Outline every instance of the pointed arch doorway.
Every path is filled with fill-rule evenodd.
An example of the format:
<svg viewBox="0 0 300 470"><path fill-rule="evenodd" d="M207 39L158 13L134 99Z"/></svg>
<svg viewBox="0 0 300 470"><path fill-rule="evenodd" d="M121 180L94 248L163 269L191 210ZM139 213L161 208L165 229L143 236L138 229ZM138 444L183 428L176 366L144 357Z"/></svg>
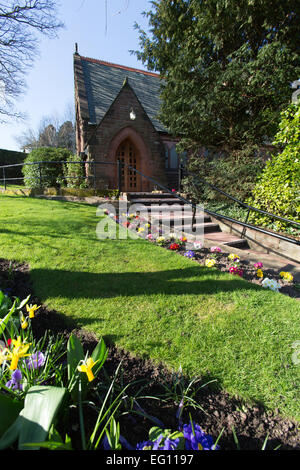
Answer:
<svg viewBox="0 0 300 470"><path fill-rule="evenodd" d="M140 154L138 150L132 141L128 136L120 144L116 152L116 158L124 164L122 168L122 191L127 192L136 192L140 191L140 178L139 174L132 169L128 167L129 166L138 170L140 169Z"/></svg>

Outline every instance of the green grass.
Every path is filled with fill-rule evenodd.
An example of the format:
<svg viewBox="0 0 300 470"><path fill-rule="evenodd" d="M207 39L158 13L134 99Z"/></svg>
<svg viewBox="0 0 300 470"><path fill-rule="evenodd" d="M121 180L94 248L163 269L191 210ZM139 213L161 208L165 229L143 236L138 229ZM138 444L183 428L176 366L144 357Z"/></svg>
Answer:
<svg viewBox="0 0 300 470"><path fill-rule="evenodd" d="M29 263L35 291L42 302L61 313L67 319L105 338L107 344L115 344L137 355L150 358L176 370L181 366L184 373L191 377L198 375L217 380L218 386L247 401L261 402L267 409L279 409L282 414L299 419L299 388L300 368L294 365L291 360L293 342L300 339L299 322L299 302L281 294L270 291L218 270L203 267L193 261L142 240L97 240L96 227L101 218L96 215L96 208L88 205L10 196L0 196L0 257Z"/></svg>

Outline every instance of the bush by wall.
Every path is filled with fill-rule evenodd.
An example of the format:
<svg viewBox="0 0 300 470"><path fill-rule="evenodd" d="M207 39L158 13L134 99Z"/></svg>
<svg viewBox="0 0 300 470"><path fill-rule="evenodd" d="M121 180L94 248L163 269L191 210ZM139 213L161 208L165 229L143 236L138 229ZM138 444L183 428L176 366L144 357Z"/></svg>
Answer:
<svg viewBox="0 0 300 470"><path fill-rule="evenodd" d="M261 151L256 147L251 146L234 152L209 156L192 157L189 162L188 170L195 175L231 195L244 202L250 196L255 184L258 175L263 170L265 163ZM230 200L208 186L201 184L195 184L195 179L188 177L183 180L183 192L187 193L196 202L225 202L230 203Z"/></svg>
<svg viewBox="0 0 300 470"><path fill-rule="evenodd" d="M252 195L247 202L252 205L258 208L295 221L300 223L300 101L299 104L291 104L281 115L281 122L279 126L279 130L275 137L274 144L282 151L267 162L265 169L259 177L253 190ZM261 225L270 224L270 219L262 215L256 213L251 215L251 222ZM278 230L283 228L287 225L278 221L274 221L274 229Z"/></svg>
<svg viewBox="0 0 300 470"><path fill-rule="evenodd" d="M68 163L63 165L63 175L64 181L67 187L72 188L77 188L84 189L88 187L86 179L85 164L83 160L79 156L71 155L67 160ZM81 161L83 163L77 163ZM75 161L76 163L71 163Z"/></svg>
<svg viewBox="0 0 300 470"><path fill-rule="evenodd" d="M60 186L64 178L63 165L61 162L67 161L72 156L72 152L66 149L50 147L41 147L43 148L34 149L27 157L24 163L29 164L23 166L24 183L26 187L37 188L56 187ZM38 162L44 162L41 164Z"/></svg>

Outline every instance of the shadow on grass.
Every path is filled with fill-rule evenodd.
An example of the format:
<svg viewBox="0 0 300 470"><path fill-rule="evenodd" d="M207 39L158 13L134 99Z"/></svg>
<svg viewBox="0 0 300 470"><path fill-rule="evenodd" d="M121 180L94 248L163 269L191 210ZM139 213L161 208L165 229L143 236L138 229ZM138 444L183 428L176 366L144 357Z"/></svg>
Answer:
<svg viewBox="0 0 300 470"><path fill-rule="evenodd" d="M148 295L197 295L214 294L220 292L232 292L238 289L245 290L260 290L261 288L242 279L222 273L217 270L197 266L193 267L186 267L182 269L174 269L152 272L120 272L97 273L42 269L31 269L31 277L38 285L44 296L51 297L63 297L73 299L98 299L120 297L134 297Z"/></svg>

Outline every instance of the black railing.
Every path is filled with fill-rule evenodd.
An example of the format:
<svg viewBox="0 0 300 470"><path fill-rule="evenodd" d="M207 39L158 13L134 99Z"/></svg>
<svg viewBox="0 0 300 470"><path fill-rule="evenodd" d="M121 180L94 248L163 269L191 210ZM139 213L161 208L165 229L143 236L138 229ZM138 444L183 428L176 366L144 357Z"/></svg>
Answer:
<svg viewBox="0 0 300 470"><path fill-rule="evenodd" d="M96 167L98 165L110 165L119 166L119 164L114 162L98 161L86 160L88 161L78 161L50 161L28 162L17 164L6 165L0 166L0 188L2 185L6 191L9 184L13 184L17 182L21 182L25 188L26 186L26 181L31 181L38 180L40 189L43 187L43 183L47 178L48 176L43 175L43 166L49 169L50 165L74 165L89 166L89 171L84 176L80 175L76 176L77 175L68 176L64 174L61 175L61 179L66 180L85 180L89 182L89 187L93 187L96 191L97 184L97 180L102 179L102 176L97 174ZM29 175L17 177L11 177L7 176L7 170L26 166L38 166L38 176ZM92 181L92 186L90 183Z"/></svg>
<svg viewBox="0 0 300 470"><path fill-rule="evenodd" d="M278 233L269 231L269 230L248 223L249 214L251 210L255 210L271 217L277 218L284 222L289 223L295 225L300 228L300 223L283 218L259 209L253 207L242 202L226 193L218 188L203 180L202 183L212 186L221 193L226 196L242 204L243 206L248 208L248 213L245 222L230 217L210 210L203 207L187 199L182 197L180 194L172 192L170 189L150 177L145 175L138 170L128 165L128 167L153 183L158 186L166 192L169 193L186 204L190 205L194 209L194 213L197 209L199 209L216 218L220 218L232 223L235 223L243 227L243 237L247 228L257 231L300 246L300 241ZM181 181L183 169L181 168L179 171L179 181ZM185 176L187 173L185 171Z"/></svg>
<svg viewBox="0 0 300 470"><path fill-rule="evenodd" d="M300 228L300 223L262 210L249 205L239 200L217 187L180 167L178 173L178 185L179 191L174 193L167 187L151 177L147 176L139 170L119 160L117 162L89 161L54 161L26 162L18 164L6 165L0 167L0 176L2 174L3 178L0 177L0 181L6 189L9 182L21 181L26 183L26 179L31 180L39 180L39 186L42 187L44 178L42 170L44 165L48 167L52 164L69 165L77 164L83 166L89 166L89 172L83 176L77 175L67 176L63 175L62 179L69 180L84 179L89 182L89 187L91 187L90 180L94 181L92 185L96 191L98 179L102 180L103 176L96 171L96 165L112 165L116 166L117 183L119 195L125 188L122 187L122 171L125 166L163 190L179 200L191 206L195 212L197 209L204 210L201 206L181 196L180 191L182 180L184 176L191 176L202 185L206 185L231 200L237 203L248 211L244 222L212 210L205 208L206 213L216 218L220 218L232 223L243 226L242 237L244 237L247 228L278 238L296 245L300 245L300 241L255 225L248 223L249 216L251 211L260 213L272 219L276 219L286 223ZM26 165L38 165L38 176L7 177L6 170L15 167L22 167Z"/></svg>

